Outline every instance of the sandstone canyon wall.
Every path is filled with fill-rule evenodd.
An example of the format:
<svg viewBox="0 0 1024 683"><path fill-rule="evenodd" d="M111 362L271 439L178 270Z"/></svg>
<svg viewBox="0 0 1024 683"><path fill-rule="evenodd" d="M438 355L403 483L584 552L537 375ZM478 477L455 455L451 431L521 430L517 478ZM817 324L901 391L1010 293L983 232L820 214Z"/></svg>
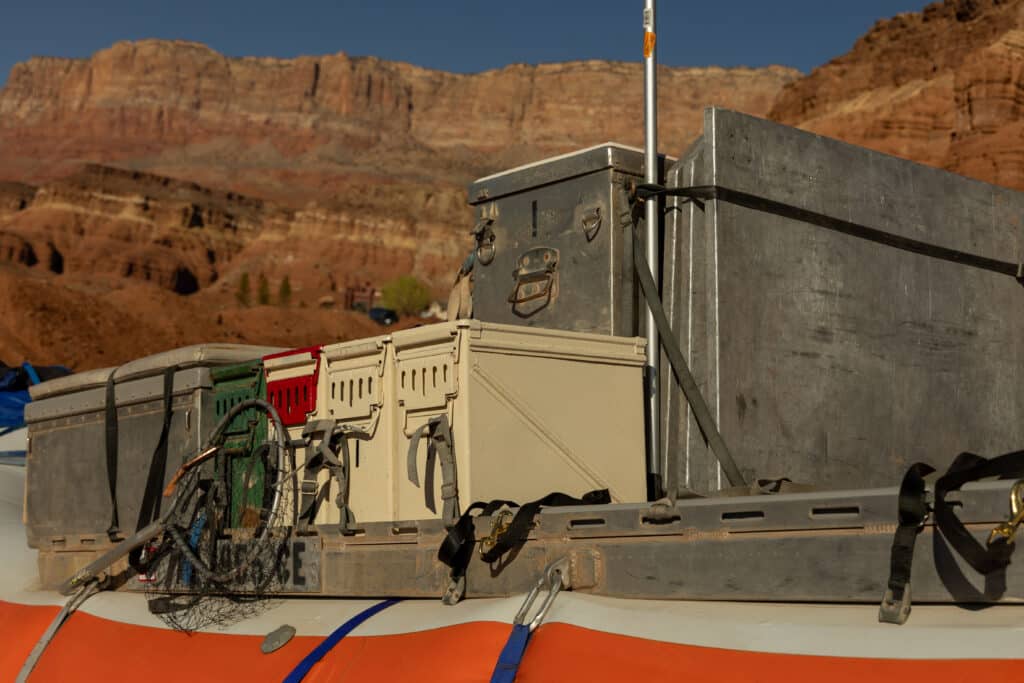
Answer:
<svg viewBox="0 0 1024 683"><path fill-rule="evenodd" d="M36 58L14 67L0 97L0 360L69 363L80 369L119 362L163 348L210 339L297 345L367 335L378 329L359 315L316 305L350 285L414 273L441 297L466 249L471 215L464 203L467 181L509 166L609 140L642 144L641 65L601 62L513 66L477 74L451 74L368 57L228 58L202 45L173 41L117 43L86 60ZM879 22L848 51L805 77L790 69L663 68L659 71L660 139L666 152L679 154L700 130L702 107L716 103L996 183L1024 190L1024 0L948 0ZM287 275L296 293L291 307L239 306L234 295L243 272L277 284Z"/></svg>
<svg viewBox="0 0 1024 683"><path fill-rule="evenodd" d="M233 324L245 340L300 344L374 331L358 319L316 306L326 296L338 299L346 285L377 283L411 272L442 296L467 248L472 216L465 203L465 184L473 178L513 165L609 140L642 144L641 65L592 62L513 67L465 76L346 54L288 59L226 57L200 44L172 41L118 43L86 60L36 58L15 67L0 95L0 264L0 278L36 294L6 298L0 318L0 358L74 362L80 367L120 361L181 342L215 338ZM789 68L761 69L661 69L662 139L678 151L700 131L702 106L711 102L758 114L766 114L780 89L800 75ZM145 331L158 317L162 333L129 335L102 356L100 339L72 359L60 346L80 335L93 339L101 333L76 318L40 328L42 317L21 315L45 299L76 301L72 308L130 317L134 328ZM260 312L235 304L241 274L267 277L273 290L286 275L295 293L289 311ZM289 325L291 338L264 328L267 316L304 322Z"/></svg>
<svg viewBox="0 0 1024 683"><path fill-rule="evenodd" d="M879 22L846 53L783 89L770 114L772 118L826 135L1009 187L1024 189L1024 124L1020 118L1024 99L1024 4L1018 0L950 0L930 5L922 12L905 14Z"/></svg>

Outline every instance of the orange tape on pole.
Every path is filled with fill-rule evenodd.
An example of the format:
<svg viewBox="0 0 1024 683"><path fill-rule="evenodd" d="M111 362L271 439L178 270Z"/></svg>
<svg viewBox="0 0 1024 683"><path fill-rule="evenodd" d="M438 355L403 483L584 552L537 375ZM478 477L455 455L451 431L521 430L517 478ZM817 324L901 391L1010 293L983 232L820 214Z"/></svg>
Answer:
<svg viewBox="0 0 1024 683"><path fill-rule="evenodd" d="M656 35L654 32L646 31L644 35L643 50L644 58L647 59L651 57L653 53L656 41Z"/></svg>

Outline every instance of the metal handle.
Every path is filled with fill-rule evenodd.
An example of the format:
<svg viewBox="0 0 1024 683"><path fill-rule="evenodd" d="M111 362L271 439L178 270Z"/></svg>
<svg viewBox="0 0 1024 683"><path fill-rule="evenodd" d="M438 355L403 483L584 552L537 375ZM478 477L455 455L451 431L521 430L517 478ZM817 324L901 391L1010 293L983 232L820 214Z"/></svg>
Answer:
<svg viewBox="0 0 1024 683"><path fill-rule="evenodd" d="M513 274L515 281L515 286L507 300L514 308L521 304L540 299L551 299L554 293L559 257L559 250L548 247L535 247L522 254L517 261L517 267Z"/></svg>
<svg viewBox="0 0 1024 683"><path fill-rule="evenodd" d="M550 295L551 290L554 279L554 271L545 271L537 274L532 274L518 278L514 289L508 298L508 302L514 306L538 299L545 298ZM523 290L525 285L530 285L539 282L543 282L543 286L538 287L537 291L520 297L521 290Z"/></svg>

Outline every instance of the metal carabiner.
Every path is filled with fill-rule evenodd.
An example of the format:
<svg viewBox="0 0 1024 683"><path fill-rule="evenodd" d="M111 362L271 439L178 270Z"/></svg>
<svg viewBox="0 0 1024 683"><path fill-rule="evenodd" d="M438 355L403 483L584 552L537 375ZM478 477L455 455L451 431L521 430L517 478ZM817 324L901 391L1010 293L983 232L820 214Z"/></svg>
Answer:
<svg viewBox="0 0 1024 683"><path fill-rule="evenodd" d="M989 546L1000 540L1008 544L1013 543L1018 528L1024 521L1024 480L1019 480L1012 487L1010 491L1010 516L1008 520L999 524L991 531L987 542Z"/></svg>
<svg viewBox="0 0 1024 683"><path fill-rule="evenodd" d="M564 588L568 588L570 582L569 575L570 565L567 557L563 557L554 561L547 566L543 574L527 595L522 606L515 616L512 624L517 625L526 624L527 615L542 589L547 589L548 593L533 619L529 621L529 629L531 633L542 623L559 592Z"/></svg>
<svg viewBox="0 0 1024 683"><path fill-rule="evenodd" d="M478 550L481 557L494 548L501 536L507 532L514 518L514 513L506 505L493 514L493 522L492 529L489 535L481 540Z"/></svg>

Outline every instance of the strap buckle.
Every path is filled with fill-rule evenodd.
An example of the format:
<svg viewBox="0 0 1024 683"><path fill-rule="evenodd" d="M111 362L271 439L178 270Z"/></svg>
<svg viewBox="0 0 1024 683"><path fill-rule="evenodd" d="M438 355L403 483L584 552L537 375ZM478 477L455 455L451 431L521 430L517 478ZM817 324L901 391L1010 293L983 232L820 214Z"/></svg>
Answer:
<svg viewBox="0 0 1024 683"><path fill-rule="evenodd" d="M548 592L536 614L528 623L528 628L531 633L541 625L559 592L570 587L570 565L568 557L562 557L550 563L545 569L543 574L528 594L513 621L514 625L522 625L527 624L527 616L540 591L546 589Z"/></svg>

